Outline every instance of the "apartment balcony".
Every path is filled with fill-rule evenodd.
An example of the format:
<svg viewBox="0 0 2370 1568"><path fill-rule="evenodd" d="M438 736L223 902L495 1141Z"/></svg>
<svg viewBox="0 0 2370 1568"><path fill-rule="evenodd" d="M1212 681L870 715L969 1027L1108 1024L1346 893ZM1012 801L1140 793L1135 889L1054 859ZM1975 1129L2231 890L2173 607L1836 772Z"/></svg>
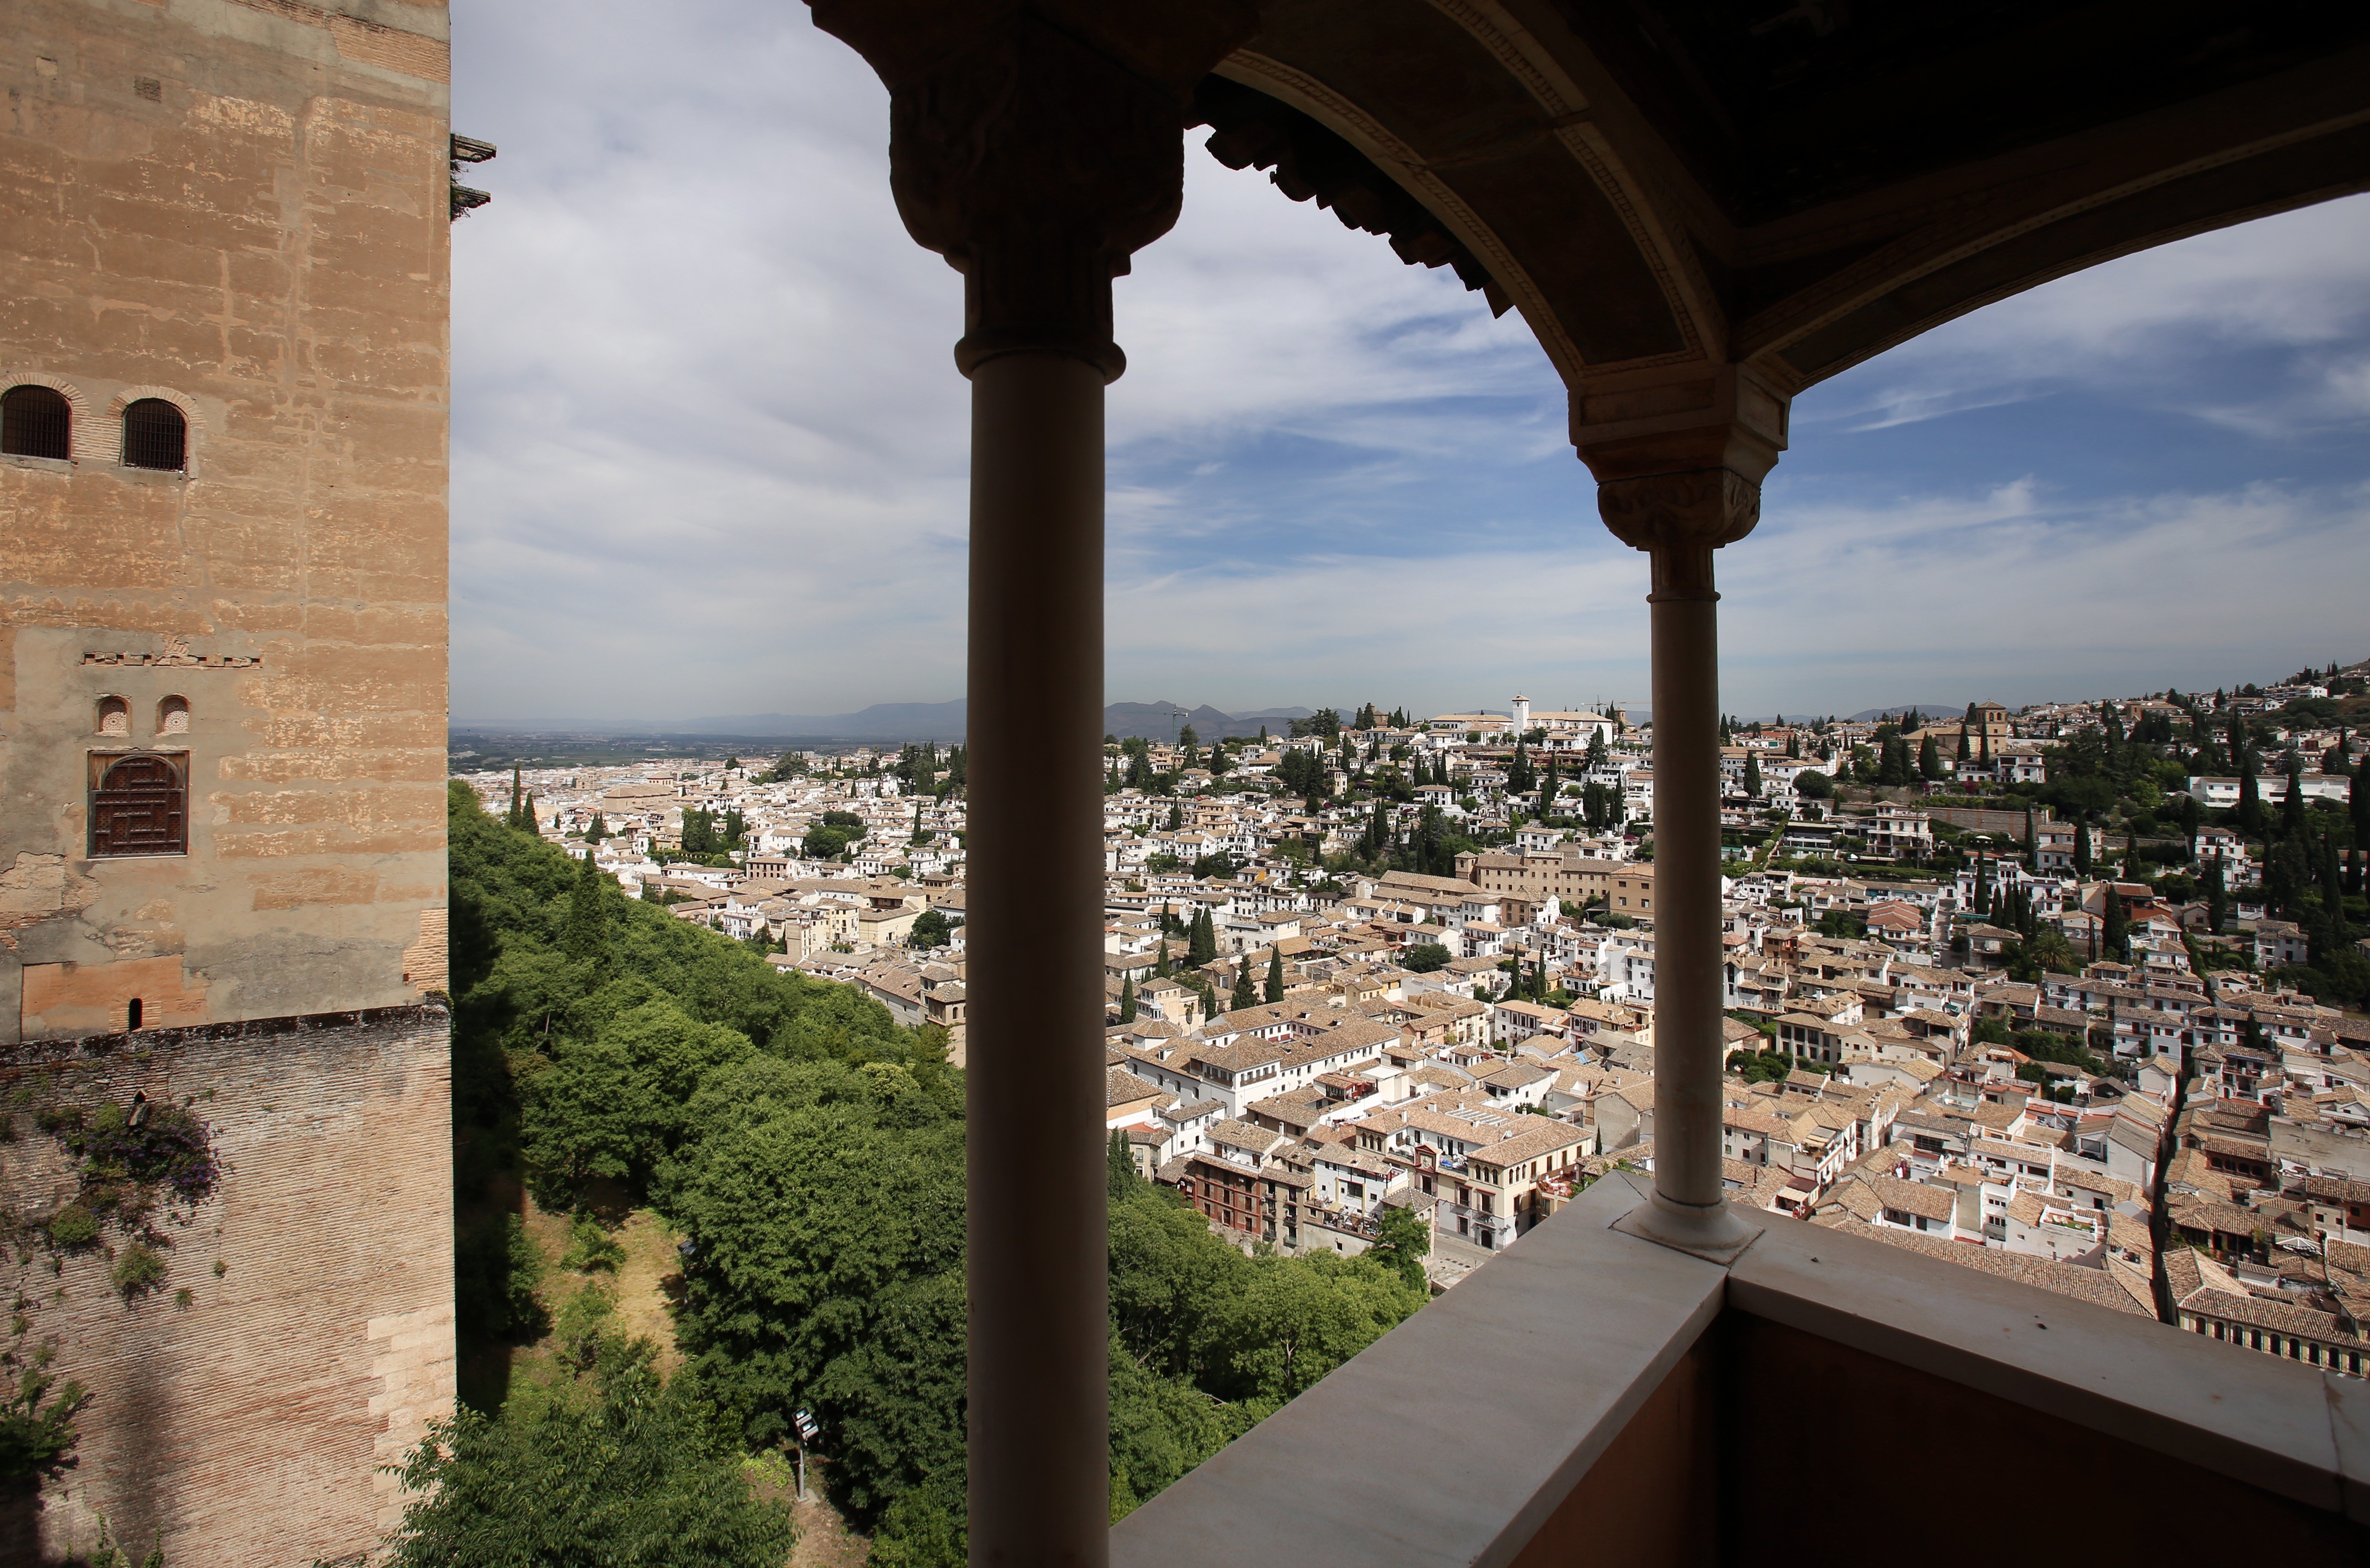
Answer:
<svg viewBox="0 0 2370 1568"><path fill-rule="evenodd" d="M1252 1559L1299 1565L1696 1564L1865 1560L1896 1554L1927 1562L1994 1562L2025 1551L1955 1502L1976 1454L2001 1478L2082 1476L2098 1505L2068 1551L2107 1568L2207 1561L2219 1552L2316 1565L2370 1562L2370 1382L2240 1351L2228 1345L1796 1221L1775 1219L1725 1266L1611 1228L1649 1190L1649 1177L1615 1172L1461 1285L1118 1525L1110 1542L1116 1568L1228 1568ZM1815 1412L1837 1436L1811 1468L1772 1461L1798 1451L1803 1415Z"/></svg>

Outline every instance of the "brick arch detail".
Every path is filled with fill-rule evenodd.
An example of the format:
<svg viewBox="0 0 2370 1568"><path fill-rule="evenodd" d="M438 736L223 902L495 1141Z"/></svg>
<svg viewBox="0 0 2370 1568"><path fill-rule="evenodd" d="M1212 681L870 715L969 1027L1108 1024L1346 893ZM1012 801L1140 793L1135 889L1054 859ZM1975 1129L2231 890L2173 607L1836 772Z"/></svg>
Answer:
<svg viewBox="0 0 2370 1568"><path fill-rule="evenodd" d="M98 422L92 418L90 398L80 387L63 377L40 371L9 369L0 372L0 392L19 385L31 384L48 387L65 396L70 407L70 461L95 460L98 449L90 444Z"/></svg>
<svg viewBox="0 0 2370 1568"><path fill-rule="evenodd" d="M202 425L196 413L195 398L173 387L155 385L136 385L122 388L109 400L103 420L93 422L95 429L102 425L114 437L106 446L90 453L94 461L115 463L121 460L121 428L122 416L132 403L153 397L173 404L183 415L187 433L186 473L194 474L202 442ZM84 454L79 440L75 449L78 459Z"/></svg>

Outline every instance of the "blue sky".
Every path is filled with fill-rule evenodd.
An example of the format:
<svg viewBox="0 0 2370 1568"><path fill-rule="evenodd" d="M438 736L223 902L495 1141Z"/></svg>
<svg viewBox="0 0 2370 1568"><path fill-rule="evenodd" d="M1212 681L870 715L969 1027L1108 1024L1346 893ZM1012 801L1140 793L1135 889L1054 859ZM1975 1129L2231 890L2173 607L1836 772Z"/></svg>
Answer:
<svg viewBox="0 0 2370 1568"><path fill-rule="evenodd" d="M656 35L637 6L514 0L456 12L455 128L502 148L476 177L497 199L454 232L454 715L459 722L842 711L881 701L942 701L961 692L965 385L951 367L961 282L903 234L886 191L886 97L862 63L789 5L686 7ZM1756 533L1722 554L1724 704L1735 712L1821 711L2232 683L2370 653L2370 199L2353 199L2126 258L1966 317L1803 395ZM1497 320L1448 273L1401 267L1386 245L1212 159L1189 142L1185 216L1117 285L1118 332L1132 369L1110 391L1110 697L1248 708L1369 699L1424 710L1646 696L1644 560L1606 535L1564 432L1564 393L1517 316Z"/></svg>

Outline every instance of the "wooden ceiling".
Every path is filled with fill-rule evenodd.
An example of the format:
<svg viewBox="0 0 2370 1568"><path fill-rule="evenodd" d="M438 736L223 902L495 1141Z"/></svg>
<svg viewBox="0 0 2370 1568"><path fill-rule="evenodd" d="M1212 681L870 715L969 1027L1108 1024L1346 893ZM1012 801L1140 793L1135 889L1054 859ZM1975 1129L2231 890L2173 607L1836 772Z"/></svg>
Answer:
<svg viewBox="0 0 2370 1568"><path fill-rule="evenodd" d="M1257 31L1194 96L1214 155L1269 168L1286 194L1322 200L1353 225L1386 235L1406 260L1452 267L1497 308L1520 308L1573 391L1692 364L1743 366L1781 397L1980 304L2098 261L2190 234L2370 187L2370 6L2329 4L1891 0L1262 0Z"/></svg>

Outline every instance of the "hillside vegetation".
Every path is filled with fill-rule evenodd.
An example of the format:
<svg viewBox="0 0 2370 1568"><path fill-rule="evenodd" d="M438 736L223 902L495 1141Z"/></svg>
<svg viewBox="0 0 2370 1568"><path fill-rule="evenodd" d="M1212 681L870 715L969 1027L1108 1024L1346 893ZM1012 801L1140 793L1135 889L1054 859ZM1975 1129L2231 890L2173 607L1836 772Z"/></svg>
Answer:
<svg viewBox="0 0 2370 1568"><path fill-rule="evenodd" d="M606 1535L580 1548L638 1562L615 1539L666 1518L650 1562L779 1564L788 1526L737 1479L744 1459L791 1442L798 1411L811 1413L832 1500L888 1566L960 1564L964 1544L964 1090L937 1029L904 1029L857 990L777 971L752 948L625 898L611 879L484 812L459 784L450 797L456 1150L465 1413L414 1473L443 1490L415 1505L404 1561L569 1562L565 1546L523 1542L496 1503L511 1485L550 1486L604 1441L644 1459L560 1490L599 1499ZM1251 1258L1224 1242L1172 1195L1114 1167L1111 1183L1113 1516L1158 1491L1421 1305L1421 1272L1412 1256ZM682 1368L663 1379L650 1347L600 1319L554 1324L518 1214L523 1189L550 1211L575 1213L586 1256L628 1211L652 1208L677 1239L680 1276L669 1282ZM574 1395L511 1397L509 1347L557 1343Z"/></svg>

